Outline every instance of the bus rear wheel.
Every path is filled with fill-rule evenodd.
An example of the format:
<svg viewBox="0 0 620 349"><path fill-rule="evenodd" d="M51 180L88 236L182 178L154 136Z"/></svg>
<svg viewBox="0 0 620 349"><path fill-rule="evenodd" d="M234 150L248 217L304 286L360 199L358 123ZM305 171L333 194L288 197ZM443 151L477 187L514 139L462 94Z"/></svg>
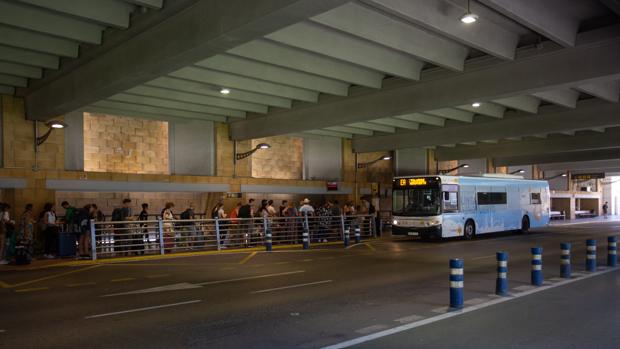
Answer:
<svg viewBox="0 0 620 349"><path fill-rule="evenodd" d="M525 234L526 232L527 234L530 228L530 221L528 216L524 216L522 219L522 222L520 232Z"/></svg>
<svg viewBox="0 0 620 349"><path fill-rule="evenodd" d="M475 226L473 221L469 220L465 223L464 230L464 238L468 240L472 240L474 238L475 234Z"/></svg>

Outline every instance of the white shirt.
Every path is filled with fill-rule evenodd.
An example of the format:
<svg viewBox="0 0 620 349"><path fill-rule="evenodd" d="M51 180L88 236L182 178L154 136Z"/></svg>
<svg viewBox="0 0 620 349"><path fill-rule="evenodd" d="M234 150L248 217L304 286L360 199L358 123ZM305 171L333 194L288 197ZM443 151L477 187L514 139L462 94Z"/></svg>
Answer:
<svg viewBox="0 0 620 349"><path fill-rule="evenodd" d="M303 204L305 205L302 205L299 211L301 215L305 214L306 213L314 213L314 209L311 205L307 204Z"/></svg>

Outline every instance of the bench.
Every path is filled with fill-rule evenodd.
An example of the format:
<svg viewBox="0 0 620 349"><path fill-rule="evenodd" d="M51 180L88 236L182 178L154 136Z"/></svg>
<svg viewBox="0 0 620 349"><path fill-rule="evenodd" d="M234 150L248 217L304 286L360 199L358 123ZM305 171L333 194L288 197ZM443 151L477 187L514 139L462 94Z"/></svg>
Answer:
<svg viewBox="0 0 620 349"><path fill-rule="evenodd" d="M598 215L592 210L579 210L575 211L575 217L578 218L588 218L597 217Z"/></svg>
<svg viewBox="0 0 620 349"><path fill-rule="evenodd" d="M560 220L558 219L564 220L566 219L566 215L565 215L564 211L551 211L550 214L550 219L555 219Z"/></svg>

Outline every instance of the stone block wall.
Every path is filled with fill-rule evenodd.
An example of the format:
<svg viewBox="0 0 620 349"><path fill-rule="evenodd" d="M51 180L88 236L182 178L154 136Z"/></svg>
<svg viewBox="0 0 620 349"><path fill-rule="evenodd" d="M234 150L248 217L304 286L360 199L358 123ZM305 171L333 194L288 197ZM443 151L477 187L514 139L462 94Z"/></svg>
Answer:
<svg viewBox="0 0 620 349"><path fill-rule="evenodd" d="M169 174L168 122L116 116L84 113L84 171L103 172L161 174Z"/></svg>
<svg viewBox="0 0 620 349"><path fill-rule="evenodd" d="M303 139L298 137L281 136L271 137L252 140L252 149L261 143L266 143L272 146L267 150L259 150L251 157L252 167L252 177L259 178L288 179L301 179L303 168Z"/></svg>
<svg viewBox="0 0 620 349"><path fill-rule="evenodd" d="M35 165L34 130L34 121L26 120L25 116L23 99L3 95L1 100L2 108L2 120L3 154L4 168L22 168L31 169ZM38 157L37 162L38 168L48 170L64 169L64 131L61 129L55 129L50 135L44 144L39 147ZM39 121L38 126L39 135L45 134L49 128L45 123ZM58 117L57 120L62 120L62 117Z"/></svg>

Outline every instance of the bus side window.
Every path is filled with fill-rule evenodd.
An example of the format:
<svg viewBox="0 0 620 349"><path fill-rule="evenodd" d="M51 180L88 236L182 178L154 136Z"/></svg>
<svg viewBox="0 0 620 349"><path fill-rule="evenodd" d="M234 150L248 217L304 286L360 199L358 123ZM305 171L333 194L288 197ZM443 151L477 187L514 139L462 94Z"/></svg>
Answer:
<svg viewBox="0 0 620 349"><path fill-rule="evenodd" d="M541 194L539 193L530 193L530 203L533 204L541 204Z"/></svg>
<svg viewBox="0 0 620 349"><path fill-rule="evenodd" d="M454 212L458 211L458 192L454 191L455 192L451 192L445 191L447 192L443 192L443 208L444 212Z"/></svg>

